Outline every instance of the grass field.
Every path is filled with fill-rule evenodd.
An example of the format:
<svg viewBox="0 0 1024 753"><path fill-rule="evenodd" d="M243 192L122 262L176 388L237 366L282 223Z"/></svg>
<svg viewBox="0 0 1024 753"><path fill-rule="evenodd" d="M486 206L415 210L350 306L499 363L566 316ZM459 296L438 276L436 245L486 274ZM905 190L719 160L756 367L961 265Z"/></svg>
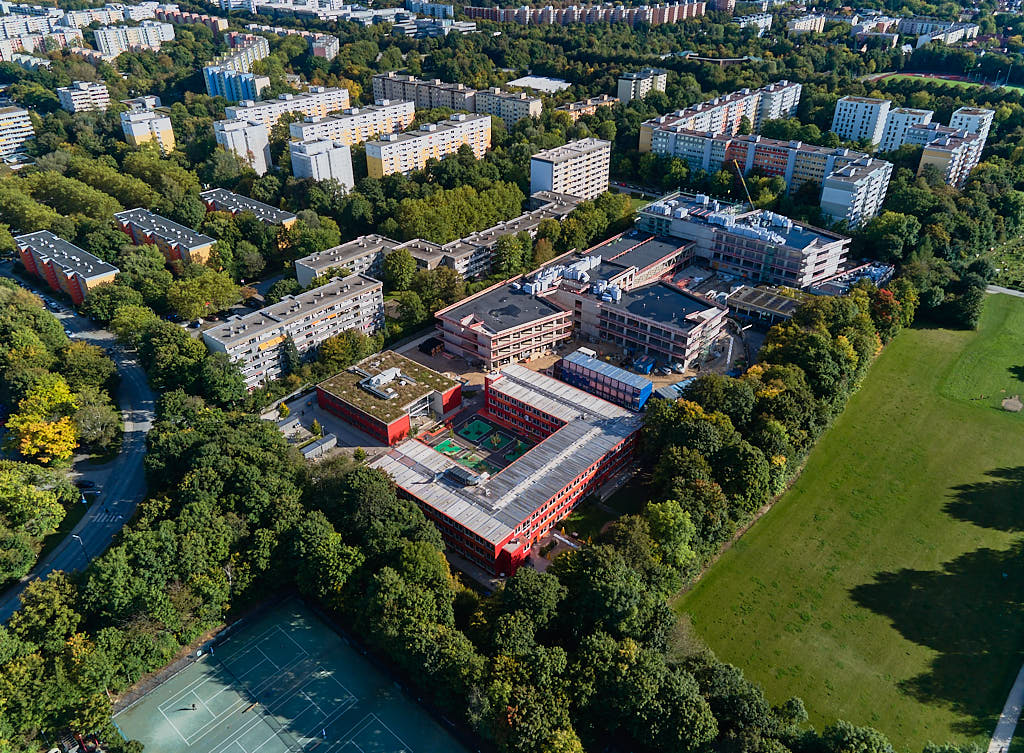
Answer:
<svg viewBox="0 0 1024 753"><path fill-rule="evenodd" d="M912 80L918 82L923 82L937 86L942 85L953 86L963 88L981 87L986 85L981 83L939 78L928 76L905 74L893 74L882 79L895 81L904 80Z"/></svg>
<svg viewBox="0 0 1024 753"><path fill-rule="evenodd" d="M990 296L978 332L920 329L904 332L885 350L835 426L820 440L795 486L674 605L691 616L696 632L725 660L743 668L750 678L762 684L773 703L797 694L805 701L812 721L818 728L839 718L881 729L900 751L919 751L927 741L972 740L985 745L1024 657L1024 609L1019 598L1024 572L1024 419L993 407L1002 391L1024 393L1024 299ZM1013 753L1024 750L1018 737Z"/></svg>

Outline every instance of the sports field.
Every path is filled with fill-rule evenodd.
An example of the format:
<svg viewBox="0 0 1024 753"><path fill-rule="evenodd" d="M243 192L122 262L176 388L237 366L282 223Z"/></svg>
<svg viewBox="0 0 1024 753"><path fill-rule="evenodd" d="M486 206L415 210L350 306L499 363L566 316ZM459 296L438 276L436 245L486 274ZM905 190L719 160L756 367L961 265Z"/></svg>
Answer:
<svg viewBox="0 0 1024 753"><path fill-rule="evenodd" d="M972 740L985 745L1024 657L1024 606L1019 597L1024 581L1024 415L1000 411L997 396L1024 392L1024 299L990 295L978 332L921 329L904 332L885 350L835 426L819 441L797 483L675 606L691 615L696 630L722 659L738 666L765 688L773 704L795 694L804 700L817 727L839 718L881 729L900 751L919 751L927 741ZM1013 750L1024 751L1018 736Z"/></svg>
<svg viewBox="0 0 1024 753"><path fill-rule="evenodd" d="M883 77L883 80L897 81L906 80L912 80L916 82L955 87L964 88L982 87L987 85L980 82L967 81L945 78L939 75L903 74L893 74Z"/></svg>
<svg viewBox="0 0 1024 753"><path fill-rule="evenodd" d="M415 703L406 699L394 684L300 603L292 599L237 631L196 662L117 715L114 720L127 737L141 741L147 751L166 753L279 753L314 750L323 753L467 753L465 749Z"/></svg>

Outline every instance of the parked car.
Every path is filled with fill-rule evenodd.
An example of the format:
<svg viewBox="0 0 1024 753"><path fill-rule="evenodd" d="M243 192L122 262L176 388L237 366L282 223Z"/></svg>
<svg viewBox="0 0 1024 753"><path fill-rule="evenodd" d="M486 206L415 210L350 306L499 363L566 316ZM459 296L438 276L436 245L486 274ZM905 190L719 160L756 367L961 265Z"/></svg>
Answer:
<svg viewBox="0 0 1024 753"><path fill-rule="evenodd" d="M96 487L96 483L90 480L86 479L79 479L74 482L76 487L80 489L91 489Z"/></svg>
<svg viewBox="0 0 1024 753"><path fill-rule="evenodd" d="M658 373L662 375L668 376L672 374L672 370L668 367L659 367L657 370Z"/></svg>

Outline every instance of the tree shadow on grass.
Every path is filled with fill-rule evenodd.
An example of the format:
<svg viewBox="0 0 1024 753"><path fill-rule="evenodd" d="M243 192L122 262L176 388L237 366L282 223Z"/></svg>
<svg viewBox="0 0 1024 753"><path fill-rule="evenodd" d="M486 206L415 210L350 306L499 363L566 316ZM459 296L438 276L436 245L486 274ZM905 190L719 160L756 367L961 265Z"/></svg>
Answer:
<svg viewBox="0 0 1024 753"><path fill-rule="evenodd" d="M986 528L1011 532L1024 531L1024 466L994 469L986 474L993 480L953 487L954 497L944 505L944 511L953 518Z"/></svg>
<svg viewBox="0 0 1024 753"><path fill-rule="evenodd" d="M953 727L957 733L973 736L990 734L1014 676L1024 657L1024 541L1007 550L978 549L945 563L941 571L904 570L877 574L874 581L850 589L854 602L890 620L893 626L905 639L938 652L927 672L898 682L899 689L921 702L949 707L965 719ZM1009 677L1005 687L993 678Z"/></svg>
<svg viewBox="0 0 1024 753"><path fill-rule="evenodd" d="M1020 381L1024 381L1024 365L1015 365L1008 368L1009 373L1016 379Z"/></svg>

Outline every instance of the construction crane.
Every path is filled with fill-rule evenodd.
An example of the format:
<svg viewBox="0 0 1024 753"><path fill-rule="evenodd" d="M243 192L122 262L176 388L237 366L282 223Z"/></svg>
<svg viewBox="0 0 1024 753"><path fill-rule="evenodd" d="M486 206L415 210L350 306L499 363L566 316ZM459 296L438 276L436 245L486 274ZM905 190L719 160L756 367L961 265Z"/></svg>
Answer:
<svg viewBox="0 0 1024 753"><path fill-rule="evenodd" d="M733 159L732 161L737 170L737 173L739 177L749 204L750 208L754 210L754 206L746 184L744 179L743 172L740 167L737 160Z"/></svg>

